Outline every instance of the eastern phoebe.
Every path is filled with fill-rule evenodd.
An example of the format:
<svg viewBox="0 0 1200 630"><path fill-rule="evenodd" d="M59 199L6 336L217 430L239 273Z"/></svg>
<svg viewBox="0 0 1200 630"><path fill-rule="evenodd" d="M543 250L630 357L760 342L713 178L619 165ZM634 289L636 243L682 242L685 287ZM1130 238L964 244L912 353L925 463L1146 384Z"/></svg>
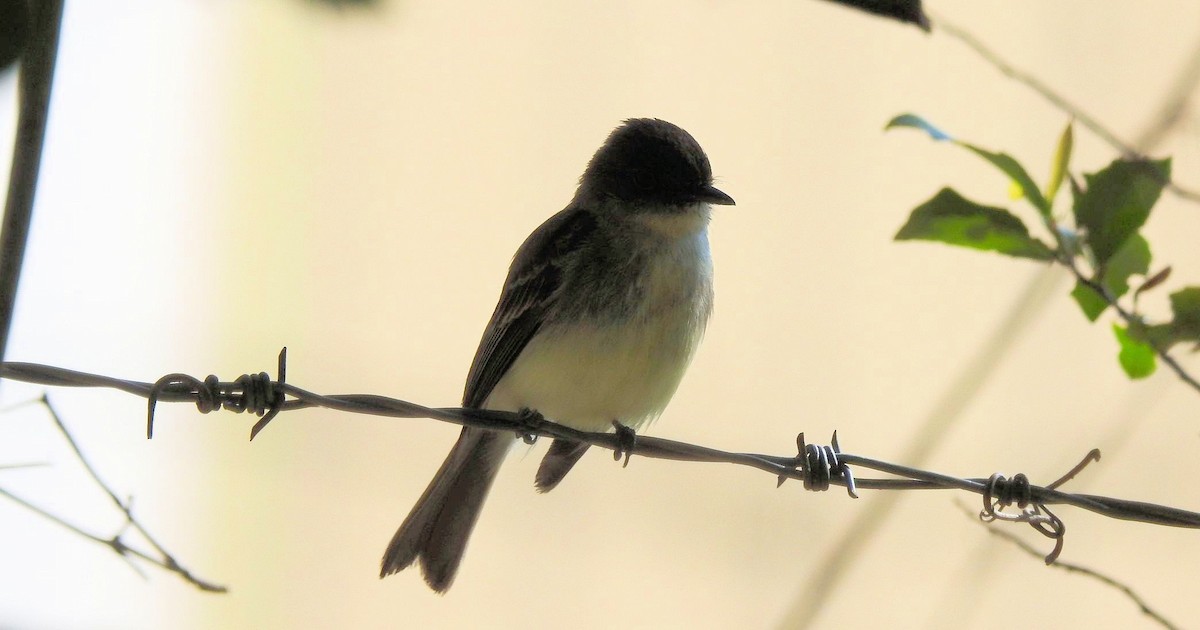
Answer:
<svg viewBox="0 0 1200 630"><path fill-rule="evenodd" d="M532 408L555 422L584 431L598 432L610 429L614 420L635 428L659 416L672 397L703 333L712 307L712 272L707 230L712 205L734 205L734 199L714 187L709 160L695 139L682 128L658 119L629 119L613 131L588 164L572 202L530 234L515 255L497 305L470 366L462 407L512 411ZM487 494L515 437L512 433L465 427L450 453L389 544L381 563L381 578L397 572L420 560L427 584L438 593L449 589ZM537 471L535 485L542 493L555 487L587 449L587 444L555 439Z"/></svg>

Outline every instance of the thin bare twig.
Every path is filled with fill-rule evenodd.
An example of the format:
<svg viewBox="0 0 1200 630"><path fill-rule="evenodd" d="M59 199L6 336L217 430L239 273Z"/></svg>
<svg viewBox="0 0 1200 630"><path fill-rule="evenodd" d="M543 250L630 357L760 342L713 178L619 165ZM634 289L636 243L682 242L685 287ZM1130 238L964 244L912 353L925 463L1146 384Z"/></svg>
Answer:
<svg viewBox="0 0 1200 630"><path fill-rule="evenodd" d="M12 470L45 467L49 464L42 462L38 462L34 463L13 463L0 465L0 470Z"/></svg>
<svg viewBox="0 0 1200 630"><path fill-rule="evenodd" d="M1091 577L1120 591L1136 605L1147 616L1165 628L1172 630L1177 630L1178 627L1153 608L1131 587L1113 578L1092 569L1071 562L1057 561L1052 566L1067 571ZM1041 553L1033 546L1019 538L1007 529L994 526L975 518L975 513L963 502L956 500L955 502L966 514L986 528L988 533L1010 542L1028 554L1040 559Z"/></svg>
<svg viewBox="0 0 1200 630"><path fill-rule="evenodd" d="M74 533L109 548L126 560L135 557L149 563L178 574L184 579L203 591L221 593L227 592L226 587L201 580L177 565L172 565L162 559L127 545L120 536L105 538L92 534L60 517L0 487L0 495ZM136 571L141 572L136 565L131 565Z"/></svg>
<svg viewBox="0 0 1200 630"><path fill-rule="evenodd" d="M121 500L108 484L104 482L91 464L47 397L43 395L38 401L44 406L73 452L95 484L103 490L126 518L126 527L133 527L152 547L155 553L149 553L130 546L123 538L125 528L114 536L106 538L92 534L60 517L0 487L0 495L81 536L110 548L124 559L137 558L178 575L201 590L209 592L223 593L227 591L226 587L200 579L180 564L146 529L134 516L129 502ZM130 562L131 567L141 575L146 576L137 565Z"/></svg>
<svg viewBox="0 0 1200 630"><path fill-rule="evenodd" d="M932 16L936 29L962 42L1004 75L1030 88L1063 112L1068 113L1083 126L1123 155L1126 159L1147 159L1133 145L1123 140L1078 105L1069 101L1055 90L1036 77L1018 68L984 44L970 32L939 16ZM1163 181L1167 189L1178 197L1193 202L1200 203L1200 192L1182 187L1168 177Z"/></svg>

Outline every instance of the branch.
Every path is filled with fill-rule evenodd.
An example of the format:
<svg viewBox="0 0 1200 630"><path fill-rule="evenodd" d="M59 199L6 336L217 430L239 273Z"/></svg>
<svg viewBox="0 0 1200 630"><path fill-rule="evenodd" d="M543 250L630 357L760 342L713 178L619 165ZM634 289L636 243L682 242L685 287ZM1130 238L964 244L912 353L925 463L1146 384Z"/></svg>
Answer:
<svg viewBox="0 0 1200 630"><path fill-rule="evenodd" d="M921 0L829 0L831 2L868 13L897 20L901 22L912 24L927 32L931 29L929 20L923 9Z"/></svg>
<svg viewBox="0 0 1200 630"><path fill-rule="evenodd" d="M751 467L774 475L780 484L789 479L800 480L807 489L824 490L833 485L844 487L854 497L856 489L893 490L932 489L957 489L981 495L988 518L1027 523L1056 542L1056 549L1046 558L1049 563L1057 555L1066 527L1046 506L1064 503L1108 517L1174 527L1200 528L1200 513L1126 499L1062 492L1056 488L1076 474L1083 464L1058 481L1044 487L1031 484L1023 475L961 478L841 452L835 435L831 446L808 445L800 434L795 455L774 455L731 452L662 438L635 436L631 430L618 425L616 433L594 433L578 431L550 421L533 411L511 412L458 408L433 408L398 399L368 394L320 395L284 382L286 349L279 356L279 380L272 380L265 372L222 383L215 375L202 380L183 374L170 374L154 383L125 380L37 364L12 362L0 364L0 377L52 386L116 388L148 399L148 424L152 425L156 402L191 402L204 412L220 409L248 411L262 417L252 430L251 439L281 412L314 407L388 417L429 418L460 425L515 433L530 441L540 436L578 441L612 450L616 459L633 455L683 461L727 463ZM888 478L856 478L849 469L851 465L893 475ZM1017 504L1019 512L1003 511L1010 504ZM1100 458L1096 450L1084 462Z"/></svg>
<svg viewBox="0 0 1200 630"><path fill-rule="evenodd" d="M983 43L972 34L939 16L934 21L940 31L962 42L1004 75L1030 88L1063 112L1070 114L1074 119L1128 159L1148 159L1131 144L1124 141L1079 106L1071 102L1037 78L1013 65ZM1200 203L1200 192L1179 186L1171 178L1165 178L1164 183L1167 189L1180 198L1193 202Z"/></svg>
<svg viewBox="0 0 1200 630"><path fill-rule="evenodd" d="M130 502L119 499L115 493L100 477L96 470L87 459L47 397L43 395L38 401L45 407L72 450L96 485L102 489L125 516L127 525L137 531L153 548L153 554L130 546L123 540L124 530L108 539L92 534L56 515L0 487L0 495L82 537L108 547L124 559L138 558L175 574L203 591L219 593L227 592L227 588L198 578L180 564L146 529L133 514ZM140 573L136 565L130 565Z"/></svg>
<svg viewBox="0 0 1200 630"><path fill-rule="evenodd" d="M64 0L42 0L31 3L28 45L20 62L19 99L19 114L4 218L0 231L0 360L4 356L10 327L33 207L44 141Z"/></svg>
<svg viewBox="0 0 1200 630"><path fill-rule="evenodd" d="M1111 577L1086 567L1072 563L1057 561L1053 566L1068 572L1078 573L1095 579L1120 591L1134 603L1143 613L1162 626L1171 630L1178 630L1178 626L1170 622L1160 613L1155 610L1139 595L1129 586ZM980 521L989 534L996 536L1013 544L1028 554L1036 557L1040 557L1038 550L1008 531ZM956 501L957 505L969 516L975 516L962 502Z"/></svg>
<svg viewBox="0 0 1200 630"><path fill-rule="evenodd" d="M1084 285L1093 290L1105 300L1107 304L1113 308L1127 325L1137 325L1143 323L1137 315L1121 306L1116 298L1104 285L1089 278L1080 270L1073 257L1063 256L1058 259L1059 263L1068 268L1080 284ZM1161 348L1156 344L1150 344L1156 354L1164 363L1170 367L1183 382L1200 393L1200 381L1186 371L1178 361L1165 349Z"/></svg>
<svg viewBox="0 0 1200 630"><path fill-rule="evenodd" d="M1167 134L1183 121L1185 111L1192 101L1192 96L1200 82L1200 41L1197 41L1187 59L1187 63L1176 79L1171 89L1155 115L1151 118L1148 126L1138 136L1133 145L1144 151L1157 145L1165 138Z"/></svg>

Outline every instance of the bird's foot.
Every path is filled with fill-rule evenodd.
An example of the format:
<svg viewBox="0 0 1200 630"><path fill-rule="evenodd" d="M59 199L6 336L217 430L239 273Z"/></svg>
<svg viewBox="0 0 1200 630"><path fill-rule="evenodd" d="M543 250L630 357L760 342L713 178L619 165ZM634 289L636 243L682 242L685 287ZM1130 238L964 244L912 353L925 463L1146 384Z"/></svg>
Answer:
<svg viewBox="0 0 1200 630"><path fill-rule="evenodd" d="M534 409L528 408L522 408L517 412L518 420L524 424L526 428L533 428L545 422L545 417L541 413ZM524 442L531 445L535 443L538 436L530 431L522 430L517 430L517 436Z"/></svg>
<svg viewBox="0 0 1200 630"><path fill-rule="evenodd" d="M617 441L617 447L614 451L614 461L620 461L623 455L624 459L623 467L627 467L631 457L636 447L637 436L635 430L617 420L613 420L613 424Z"/></svg>

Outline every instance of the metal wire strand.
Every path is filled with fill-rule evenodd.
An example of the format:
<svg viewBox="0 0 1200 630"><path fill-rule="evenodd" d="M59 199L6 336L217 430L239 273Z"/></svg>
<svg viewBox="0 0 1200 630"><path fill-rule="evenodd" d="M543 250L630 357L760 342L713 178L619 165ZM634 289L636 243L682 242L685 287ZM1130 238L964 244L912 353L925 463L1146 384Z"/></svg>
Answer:
<svg viewBox="0 0 1200 630"><path fill-rule="evenodd" d="M1026 475L1019 473L1008 479L999 473L991 475L985 487L982 496L984 506L978 517L985 522L1002 521L1027 523L1042 535L1055 541L1054 549L1044 557L1047 565L1052 564L1059 556L1063 548L1066 529L1065 523L1043 504L1032 499L1033 487ZM1094 449L1084 460L1066 475L1053 483L1049 488L1057 487L1080 472L1088 463L1099 459L1099 451ZM1016 513L1007 512L1003 509L1015 503L1020 511Z"/></svg>
<svg viewBox="0 0 1200 630"><path fill-rule="evenodd" d="M781 480L796 479L807 489L820 492L834 485L844 486L852 497L860 488L874 490L953 489L983 495L985 516L996 520L1024 522L1057 541L1056 552L1047 557L1053 561L1065 533L1064 522L1046 508L1051 504L1069 504L1107 517L1168 526L1200 529L1200 513L1168 506L1118 498L1063 492L1057 487L1078 473L1084 465L1099 458L1095 450L1065 476L1046 487L1034 485L1021 474L1010 480L998 474L987 478L963 478L842 452L835 432L830 445L808 445L801 434L797 440L797 454L788 456L732 452L656 437L578 431L529 412L521 413L459 408L434 408L384 396L365 394L321 395L284 382L286 352L279 353L279 379L272 381L265 373L242 377L228 384L212 377L203 381L184 374L171 374L151 384L30 363L0 363L0 377L47 385L71 387L109 387L148 398L148 423L152 422L155 402L190 402L203 413L221 408L239 412L250 411L262 416L252 431L253 436L281 412L315 407L388 417L429 418L460 425L512 432L529 437L545 436L587 443L617 452L628 462L628 455L685 461L728 463L760 469ZM851 472L850 465L890 475L882 478L857 478ZM1016 503L1020 512L1006 512L1003 508Z"/></svg>
<svg viewBox="0 0 1200 630"><path fill-rule="evenodd" d="M802 479L803 487L811 491L827 491L836 479L846 486L849 497L858 498L854 477L849 467L838 458L841 453L836 431L835 430L829 446L807 444L803 431L797 435L798 458L797 463L804 475ZM781 485L788 477L780 475L778 485Z"/></svg>
<svg viewBox="0 0 1200 630"><path fill-rule="evenodd" d="M286 371L286 347L280 351L278 363L279 380L275 382L266 371L254 375L244 374L231 382L221 382L216 375L210 375L201 381L189 375L180 373L169 374L161 378L152 385L147 395L147 439L152 439L155 414L157 403L165 394L193 397L199 413L205 414L221 409L229 410L239 413L248 411L262 418L252 428L250 437L251 441L282 410L285 399Z"/></svg>

